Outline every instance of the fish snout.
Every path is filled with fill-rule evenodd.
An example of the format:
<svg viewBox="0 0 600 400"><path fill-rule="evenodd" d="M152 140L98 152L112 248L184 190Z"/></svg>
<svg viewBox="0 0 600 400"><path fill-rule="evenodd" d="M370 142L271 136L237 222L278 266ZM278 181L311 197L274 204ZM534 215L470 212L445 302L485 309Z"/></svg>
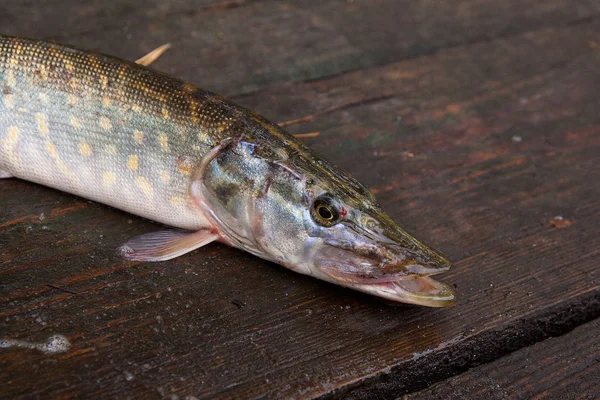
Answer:
<svg viewBox="0 0 600 400"><path fill-rule="evenodd" d="M452 268L451 262L435 251L410 236L410 241L405 240L401 242L387 243L386 247L389 258L382 263L381 268L387 276L394 277L385 285L372 284L364 288L364 291L377 294L396 301L432 307L446 307L455 303L456 295L453 288L430 277L447 271Z"/></svg>
<svg viewBox="0 0 600 400"><path fill-rule="evenodd" d="M368 223L352 226L350 235L343 236L343 240L338 238L343 235L327 238L314 254L314 265L323 279L367 293L398 302L435 307L445 307L454 304L456 297L453 288L430 277L450 270L453 266L447 259L400 228L384 214L379 214L377 218L365 219Z"/></svg>
<svg viewBox="0 0 600 400"><path fill-rule="evenodd" d="M402 275L413 275L426 276L438 274L448 271L452 268L451 262L441 255L428 247L422 244L416 249L410 249L404 246L394 243L385 246L387 255L382 261L380 265L381 269L390 273L395 272Z"/></svg>

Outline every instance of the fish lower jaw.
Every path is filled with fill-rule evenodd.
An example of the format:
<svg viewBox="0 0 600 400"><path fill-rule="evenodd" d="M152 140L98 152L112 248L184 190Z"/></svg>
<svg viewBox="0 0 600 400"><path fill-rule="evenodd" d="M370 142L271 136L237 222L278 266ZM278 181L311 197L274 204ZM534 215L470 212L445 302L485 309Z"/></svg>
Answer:
<svg viewBox="0 0 600 400"><path fill-rule="evenodd" d="M344 276L339 276L329 273L325 280L343 286L366 293L397 302L432 307L447 307L453 305L456 301L456 296L455 292L451 287L428 276L422 275L412 275L398 276L378 279L376 278L370 280L365 278L357 280Z"/></svg>

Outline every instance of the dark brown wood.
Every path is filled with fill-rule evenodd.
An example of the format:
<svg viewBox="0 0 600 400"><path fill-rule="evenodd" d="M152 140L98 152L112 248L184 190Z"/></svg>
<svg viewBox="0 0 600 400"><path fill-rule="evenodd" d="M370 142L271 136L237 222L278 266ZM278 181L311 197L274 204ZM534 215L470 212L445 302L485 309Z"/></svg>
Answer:
<svg viewBox="0 0 600 400"><path fill-rule="evenodd" d="M600 320L597 319L560 338L552 338L521 350L500 359L439 383L428 389L405 397L404 400L448 399L483 398L491 400L498 399L594 399L600 398Z"/></svg>
<svg viewBox="0 0 600 400"><path fill-rule="evenodd" d="M81 3L74 0L25 1L0 3L0 25L4 33L17 34L56 40L134 60L161 44L171 42L174 46L160 63L160 70L197 83L202 87L228 96L255 91L280 82L295 82L327 76L433 53L441 49L513 35L550 26L566 25L585 20L600 13L600 3L587 0L572 0L567 7L564 0L553 0L524 2L520 0L472 0L468 1L448 0L307 0L301 1L247 0L184 0L166 1L117 0L109 2L94 0Z"/></svg>
<svg viewBox="0 0 600 400"><path fill-rule="evenodd" d="M305 142L372 188L387 211L409 231L456 261L456 269L439 278L458 287L459 303L450 309L391 307L369 297L300 275L225 246L211 245L173 261L160 263L127 263L114 256L115 249L132 236L157 229L155 224L109 208L26 182L0 180L0 336L40 343L55 333L67 336L73 347L64 354L46 354L23 348L0 349L0 397L184 397L294 398L343 395L349 398L402 395L600 317L600 112L600 4L589 1L334 1L281 2L267 1L201 2L62 2L0 4L0 23L6 33L54 39L133 59L167 41L174 45L154 66L226 95L278 122L312 116L308 122L288 127L294 133L321 132ZM557 215L571 222L556 224Z"/></svg>

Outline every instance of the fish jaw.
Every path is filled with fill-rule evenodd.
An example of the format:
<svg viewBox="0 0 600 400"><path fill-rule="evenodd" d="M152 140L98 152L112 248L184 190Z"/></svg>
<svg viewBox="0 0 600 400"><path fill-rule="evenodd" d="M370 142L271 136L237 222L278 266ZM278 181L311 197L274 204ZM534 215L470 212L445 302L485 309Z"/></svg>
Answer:
<svg viewBox="0 0 600 400"><path fill-rule="evenodd" d="M375 279L359 278L355 276L340 274L337 269L327 267L325 262L317 262L316 265L324 274L321 279L346 287L372 295L397 302L432 307L447 307L453 305L456 301L456 295L454 290L449 286L424 275L409 274L402 276Z"/></svg>
<svg viewBox="0 0 600 400"><path fill-rule="evenodd" d="M445 307L453 305L456 300L456 295L453 289L447 285L431 278L430 275L441 273L450 268L445 266L437 270L432 267L410 264L411 268L396 271L392 273L382 273L381 269L370 260L354 255L350 255L345 260L341 260L338 253L338 259L316 259L314 264L321 278L332 283L397 302L433 307ZM409 271L421 271L423 274L413 273Z"/></svg>
<svg viewBox="0 0 600 400"><path fill-rule="evenodd" d="M367 214L356 211L352 222L342 223L335 227L319 231L320 237L311 241L308 258L312 260L314 274L327 281L356 290L398 302L434 307L448 307L456 302L456 294L452 288L430 277L451 270L452 265L447 259L410 235L393 222L386 214L379 210L375 210Z"/></svg>
<svg viewBox="0 0 600 400"><path fill-rule="evenodd" d="M412 275L393 282L373 284L357 285L352 287L353 289L380 297L397 302L437 308L452 306L456 301L456 295L453 289L445 284L428 277Z"/></svg>

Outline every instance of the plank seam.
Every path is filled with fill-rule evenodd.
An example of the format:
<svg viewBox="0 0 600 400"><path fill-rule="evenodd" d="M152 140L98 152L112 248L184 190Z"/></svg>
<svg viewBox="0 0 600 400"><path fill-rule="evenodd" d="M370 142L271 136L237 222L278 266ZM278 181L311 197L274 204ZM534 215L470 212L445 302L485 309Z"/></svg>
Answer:
<svg viewBox="0 0 600 400"><path fill-rule="evenodd" d="M507 30L507 32L492 36L481 35L470 40L462 41L449 42L445 45L437 47L433 47L425 51L417 51L412 55L381 63L375 63L367 68L355 68L325 76L299 81L297 83L309 83L318 82L361 70L377 67L378 68L396 63L413 60L437 54L441 51L450 50L464 47L468 47L480 44L487 43L497 40L502 40L537 32L553 28L561 28L589 24L593 23L600 18L600 14L554 24L542 24L533 29L513 30L514 31ZM260 88L257 92L264 90Z"/></svg>
<svg viewBox="0 0 600 400"><path fill-rule="evenodd" d="M558 304L528 318L514 321L497 328L463 340L442 350L425 355L418 359L405 361L390 368L339 387L330 392L322 393L313 398L323 399L342 398L352 400L358 399L395 398L410 393L422 390L438 382L460 374L470 369L499 359L517 351L552 337L560 337L587 323L600 318L600 286L568 301Z"/></svg>

